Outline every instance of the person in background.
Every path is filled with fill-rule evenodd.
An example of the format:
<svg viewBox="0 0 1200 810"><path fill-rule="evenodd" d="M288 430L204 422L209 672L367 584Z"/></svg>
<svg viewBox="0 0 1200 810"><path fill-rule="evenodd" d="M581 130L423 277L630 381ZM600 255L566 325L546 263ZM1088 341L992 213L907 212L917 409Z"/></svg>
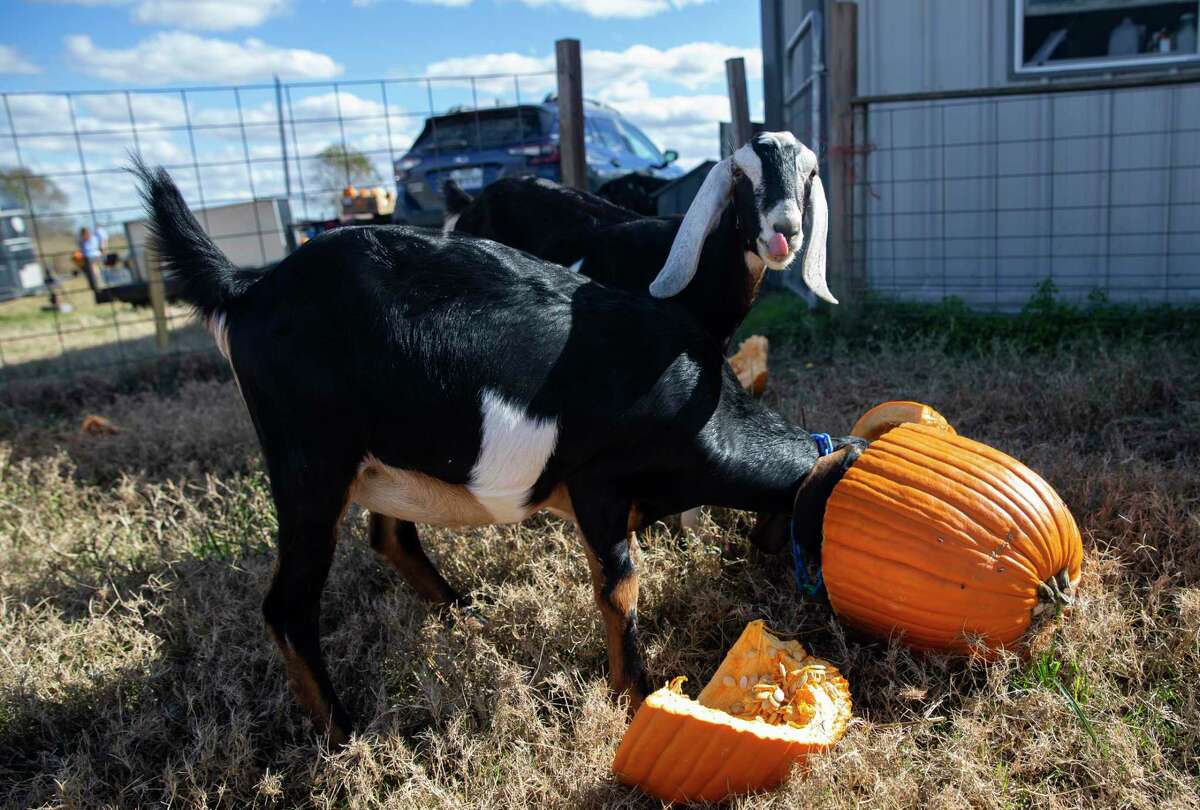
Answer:
<svg viewBox="0 0 1200 810"><path fill-rule="evenodd" d="M96 292L98 288L99 268L108 249L108 235L102 226L96 226L94 231L85 226L80 229L78 246L83 258L83 269L92 292Z"/></svg>

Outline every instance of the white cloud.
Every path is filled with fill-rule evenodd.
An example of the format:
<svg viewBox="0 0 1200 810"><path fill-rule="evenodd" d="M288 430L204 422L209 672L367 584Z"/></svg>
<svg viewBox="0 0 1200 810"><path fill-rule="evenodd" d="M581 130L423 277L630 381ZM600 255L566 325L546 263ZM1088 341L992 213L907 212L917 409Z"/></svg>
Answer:
<svg viewBox="0 0 1200 810"><path fill-rule="evenodd" d="M710 84L724 82L726 59L740 56L745 59L748 77L761 77L762 61L760 48L744 49L713 42L695 42L667 49L660 49L645 45L635 45L623 51L584 49L582 53L585 89L620 82L652 81L675 84L688 89L697 89ZM535 57L511 52L454 57L429 64L424 75L435 77L465 76L496 73L503 74L543 72L551 72L555 69L554 55ZM547 76L541 82L551 87L554 83L554 76Z"/></svg>
<svg viewBox="0 0 1200 810"><path fill-rule="evenodd" d="M12 47L0 44L0 74L32 74L39 73L41 69L36 65L23 57Z"/></svg>
<svg viewBox="0 0 1200 810"><path fill-rule="evenodd" d="M156 34L127 49L105 49L96 45L88 35L72 35L65 38L68 56L78 69L88 74L117 82L156 85L178 82L237 82L268 79L273 75L290 79L310 79L331 78L341 74L344 68L327 55L308 50L277 48L253 37L239 42L203 37L183 32L172 31Z"/></svg>
<svg viewBox="0 0 1200 810"><path fill-rule="evenodd" d="M127 7L131 9L131 18L140 25L168 26L193 30L224 31L242 27L255 27L287 10L290 0L50 0L58 3L91 6Z"/></svg>
<svg viewBox="0 0 1200 810"><path fill-rule="evenodd" d="M642 18L658 14L669 10L683 8L687 6L702 4L710 0L521 0L525 5L537 8L552 5L598 18Z"/></svg>
<svg viewBox="0 0 1200 810"><path fill-rule="evenodd" d="M710 2L710 0L520 0L524 5L535 8L555 6L571 11L582 13L595 18L642 18L662 13L667 11ZM407 0L411 3L456 7L464 7L472 4L473 0ZM375 5L381 0L352 0L352 5L360 7Z"/></svg>
<svg viewBox="0 0 1200 810"><path fill-rule="evenodd" d="M168 26L199 30L223 31L241 27L254 27L283 12L287 6L287 0L142 0L135 5L133 16L135 21L142 24Z"/></svg>

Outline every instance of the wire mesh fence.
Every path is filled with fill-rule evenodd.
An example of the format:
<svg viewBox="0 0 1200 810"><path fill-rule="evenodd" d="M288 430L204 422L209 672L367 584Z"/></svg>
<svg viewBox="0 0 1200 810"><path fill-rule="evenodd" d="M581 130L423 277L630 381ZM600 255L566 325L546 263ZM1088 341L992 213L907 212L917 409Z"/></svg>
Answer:
<svg viewBox="0 0 1200 810"><path fill-rule="evenodd" d="M977 309L1014 312L1048 279L1065 300L1147 304L1195 304L1200 297L1200 80L1168 85L1050 92L1042 90L961 98L870 99L856 105L852 244L855 280L865 291L910 301L937 302L954 297Z"/></svg>
<svg viewBox="0 0 1200 810"><path fill-rule="evenodd" d="M167 301L156 309L153 260L144 252L145 226L134 178L127 170L133 152L169 171L210 234L237 264L250 267L270 266L315 233L346 222L387 222L398 205L407 220L430 224L439 216L432 203L439 190L411 182L396 195L396 165L422 133L436 156L442 148L494 149L488 133L498 126L517 128L504 136L510 157L535 172L543 163L551 122L535 108L555 86L554 71L536 73L436 76L365 81L272 83L218 87L138 89L98 92L2 93L0 102L0 302L0 330L0 383L106 369L164 355L210 350L210 341L194 326L187 308L172 302L170 286L163 291ZM433 116L455 115L440 134ZM482 181L482 172L465 176L465 187Z"/></svg>

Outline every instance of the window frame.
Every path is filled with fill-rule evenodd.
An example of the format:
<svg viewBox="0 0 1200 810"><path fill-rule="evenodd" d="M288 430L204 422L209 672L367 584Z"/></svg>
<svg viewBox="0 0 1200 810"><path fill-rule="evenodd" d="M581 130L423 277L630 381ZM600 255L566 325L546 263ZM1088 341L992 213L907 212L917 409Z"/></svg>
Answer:
<svg viewBox="0 0 1200 810"><path fill-rule="evenodd" d="M1152 71L1167 72L1200 67L1200 50L1190 55L1166 55L1144 54L1114 58L1100 57L1088 61L1076 60L1061 65L1049 64L1038 66L1024 65L1025 8L1028 0L1013 0L1009 5L1009 44L1010 78L1017 79L1051 78L1057 76L1072 76ZM1197 5L1197 24L1200 25L1200 0L1186 0ZM1164 4L1174 0L1163 0Z"/></svg>

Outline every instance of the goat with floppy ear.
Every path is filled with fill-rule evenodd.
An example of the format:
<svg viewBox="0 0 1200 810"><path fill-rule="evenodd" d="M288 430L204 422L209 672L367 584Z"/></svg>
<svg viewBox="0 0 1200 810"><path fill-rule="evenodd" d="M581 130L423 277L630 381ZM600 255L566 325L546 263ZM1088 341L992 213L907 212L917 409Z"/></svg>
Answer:
<svg viewBox="0 0 1200 810"><path fill-rule="evenodd" d="M789 132L761 133L710 171L684 217L642 217L597 196L561 186L541 178L507 178L491 184L474 200L452 181L444 185L447 208L444 230L489 238L571 268L604 284L673 300L685 308L728 353L730 340L757 298L766 269L784 270L802 253L802 279L817 296L836 304L825 280L828 211L816 155ZM787 520L759 515L754 537L783 539ZM683 514L684 526L695 526L696 510Z"/></svg>
<svg viewBox="0 0 1200 810"><path fill-rule="evenodd" d="M802 277L811 290L822 299L836 303L825 281L828 211L814 153L788 132L762 133L711 169L685 217L642 217L593 195L556 185L542 178L508 178L494 182L474 200L453 183L446 183L447 214L444 229L488 238L571 268L608 285L672 299L687 309L724 349L756 299L766 269L784 270L803 252Z"/></svg>
<svg viewBox="0 0 1200 810"><path fill-rule="evenodd" d="M819 298L837 304L826 283L826 242L828 227L828 209L814 153L788 133L763 133L712 168L686 213L661 272L650 285L650 293L659 299L679 295L692 281L699 269L704 243L721 220L722 214L732 197L746 249L770 268L779 271L790 265L802 245L806 248L801 270L804 282ZM801 231L807 201L812 225L807 241Z"/></svg>
<svg viewBox="0 0 1200 810"><path fill-rule="evenodd" d="M422 596L440 602L457 596L422 550L413 522L455 526L518 522L543 508L572 520L579 528L606 634L612 688L629 692L634 709L648 690L637 634L636 528L701 503L791 515L799 537L818 544L827 493L866 445L860 439L810 435L747 394L736 380L718 345L681 307L641 294L615 289L491 241L401 227L346 227L314 237L264 274L236 269L202 230L168 174L137 164L155 252L202 317L233 371L262 448L278 520L278 562L262 609L293 690L319 730L343 744L352 729L352 717L338 698L320 649L320 597L334 554L338 523L351 500L373 512L371 544Z"/></svg>

